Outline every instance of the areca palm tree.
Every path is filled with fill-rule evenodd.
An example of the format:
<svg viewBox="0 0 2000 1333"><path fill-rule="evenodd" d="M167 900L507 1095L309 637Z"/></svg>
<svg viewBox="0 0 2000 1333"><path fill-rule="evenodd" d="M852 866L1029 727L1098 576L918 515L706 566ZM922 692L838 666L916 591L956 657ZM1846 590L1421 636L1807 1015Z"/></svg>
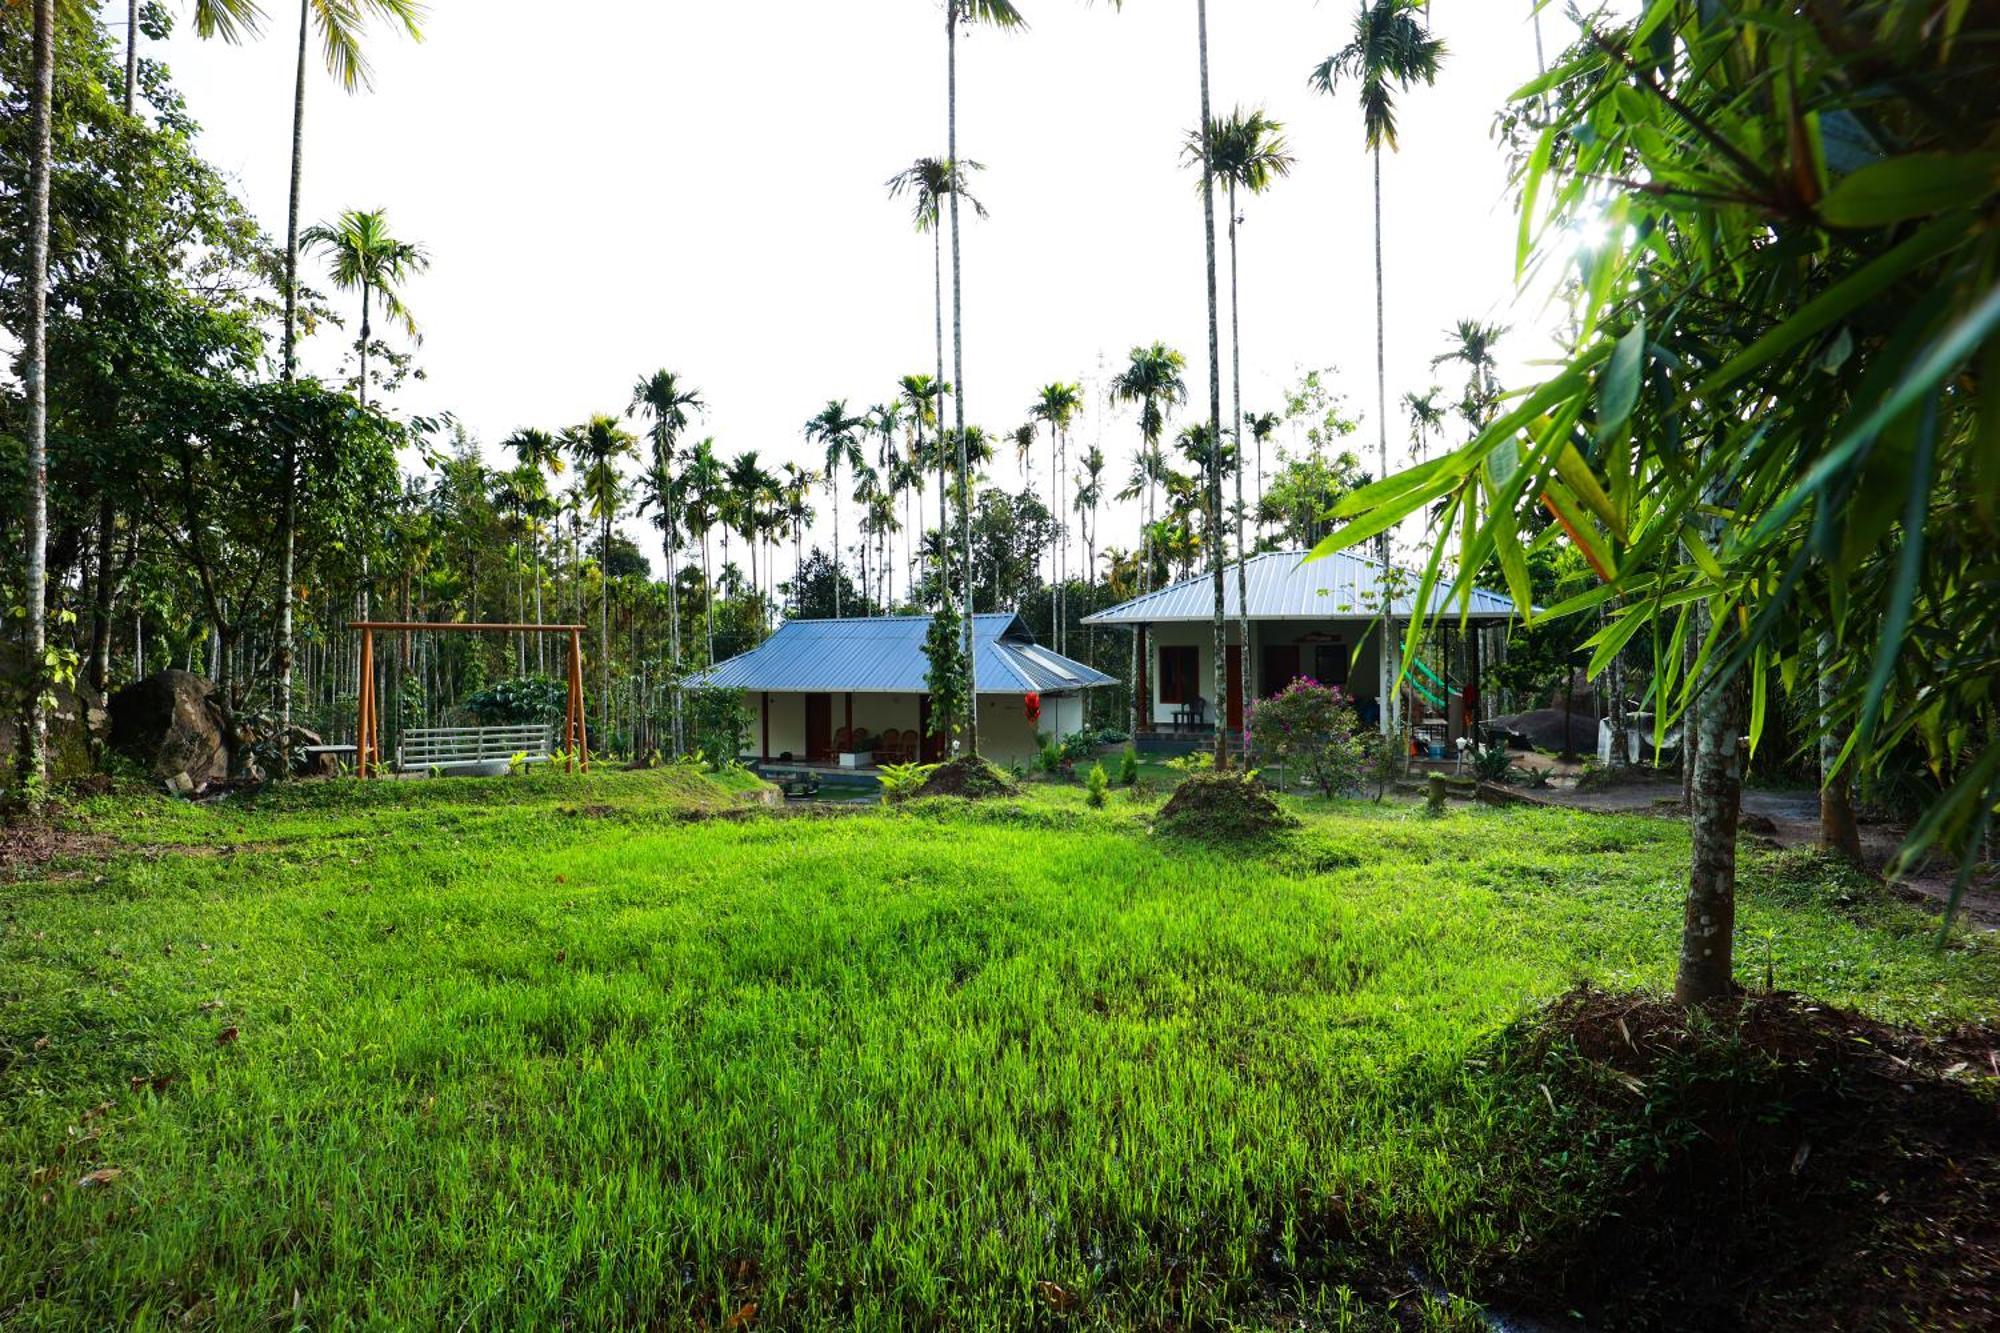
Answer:
<svg viewBox="0 0 2000 1333"><path fill-rule="evenodd" d="M1095 578L1096 560L1095 542L1098 532L1099 513L1104 494L1104 474L1106 459L1101 448L1094 445L1085 451L1080 462L1072 504L1078 516L1086 549L1085 579Z"/></svg>
<svg viewBox="0 0 2000 1333"><path fill-rule="evenodd" d="M612 528L627 492L618 464L637 453L637 439L621 427L617 418L608 414L598 414L565 432L564 443L579 469L579 482L591 516L600 522L600 627L601 737L609 740L611 697L609 643L610 560Z"/></svg>
<svg viewBox="0 0 2000 1333"><path fill-rule="evenodd" d="M359 347L359 400L364 409L368 404L368 357L372 329L371 308L373 297L380 296L384 314L401 326L411 339L419 339L417 326L402 298L401 286L405 279L428 269L429 256L422 246L396 238L389 230L384 209L370 210L346 210L330 223L318 224L305 230L300 243L306 248L330 251L332 276L337 287L360 292L361 312Z"/></svg>
<svg viewBox="0 0 2000 1333"><path fill-rule="evenodd" d="M514 452L520 469L533 472L540 481L539 495L530 502L529 510L535 524L529 531L534 581L534 607L536 624L543 623L544 618L539 529L557 511L549 494L548 479L563 472L564 462L560 445L553 434L545 430L530 427L517 430L501 446ZM536 635L537 670L546 672L546 663L542 635Z"/></svg>
<svg viewBox="0 0 2000 1333"><path fill-rule="evenodd" d="M647 434L651 448L645 483L648 503L654 510L662 533L665 574L669 589L669 658L672 664L671 701L671 747L676 757L685 751L685 732L681 690L682 657L678 595L671 591L676 586L679 522L673 466L681 432L688 426L691 415L705 409L698 390L683 384L675 372L662 368L636 382L627 415L643 412L652 420Z"/></svg>
<svg viewBox="0 0 2000 1333"><path fill-rule="evenodd" d="M1057 526L1057 540L1051 552L1051 639L1056 652L1065 651L1063 592L1067 579L1067 534L1061 490L1066 471L1066 448L1068 432L1080 410L1082 401L1081 385L1056 381L1042 388L1030 410L1032 417L1048 426L1050 433L1051 459L1051 484L1050 513Z"/></svg>
<svg viewBox="0 0 2000 1333"><path fill-rule="evenodd" d="M833 500L833 547L835 618L841 618L840 588L841 556L839 540L839 475L841 467L859 468L863 461L855 431L866 423L866 417L848 415L845 399L828 401L820 413L805 423L804 432L808 441L820 445L824 451L824 481Z"/></svg>
<svg viewBox="0 0 2000 1333"><path fill-rule="evenodd" d="M934 292L935 375L937 383L944 383L942 251L944 200L963 198L981 220L989 215L984 205L969 189L970 173L984 169L982 163L970 159L959 161L919 156L912 165L885 182L891 198L911 197L912 219L918 234L929 233L933 238Z"/></svg>
<svg viewBox="0 0 2000 1333"><path fill-rule="evenodd" d="M1152 546L1155 487L1166 469L1160 443L1171 409L1186 401L1185 356L1161 342L1132 348L1126 368L1113 377L1109 390L1112 401L1138 405L1141 446L1135 460L1132 482L1119 498L1145 497L1144 553L1139 572L1140 593L1148 592L1154 563ZM1141 720L1139 636L1135 631L1132 646L1132 731L1137 734Z"/></svg>
<svg viewBox="0 0 2000 1333"><path fill-rule="evenodd" d="M798 574L803 564L803 545L805 534L814 517L809 501L811 488L817 484L817 477L811 470L794 463L788 462L782 465L783 478L780 487L780 504L785 530L792 538L794 549L794 578L793 587L794 609L796 613L800 591L797 584Z"/></svg>
<svg viewBox="0 0 2000 1333"><path fill-rule="evenodd" d="M300 248L300 215L306 90L310 39L317 29L324 64L337 83L350 94L372 83L372 73L361 44L362 28L372 16L400 24L411 38L421 40L420 20L425 10L419 0L301 0L294 98L284 277L281 374L288 383L296 373L297 271ZM281 447L282 492L279 517L281 557L277 660L280 677L280 735L289 740L296 560L296 441L288 431Z"/></svg>
<svg viewBox="0 0 2000 1333"><path fill-rule="evenodd" d="M1506 326L1462 319L1445 335L1452 341L1448 350L1432 358L1431 364L1434 369L1447 363L1459 363L1467 369L1468 380L1459 407L1460 414L1476 432L1490 422L1500 396L1494 348L1507 331Z"/></svg>
<svg viewBox="0 0 2000 1333"><path fill-rule="evenodd" d="M1445 420L1445 411L1437 402L1443 391L1440 386L1433 385L1421 394L1411 391L1405 393L1402 400L1405 413L1410 423L1412 443L1419 462L1426 457L1431 438L1442 430Z"/></svg>
<svg viewBox="0 0 2000 1333"><path fill-rule="evenodd" d="M1264 481L1263 448L1282 422L1281 416L1273 411L1246 417L1244 424L1248 426L1256 449L1256 511L1261 519L1264 503Z"/></svg>
<svg viewBox="0 0 2000 1333"><path fill-rule="evenodd" d="M946 465L944 458L941 412L942 397L950 393L950 386L940 377L915 374L903 376L899 382L902 400L910 410L916 429L916 442L912 462L921 468L934 461L937 468L940 487L940 533L948 529L946 510ZM931 447L926 449L923 433L925 424L931 428ZM949 587L947 571L940 586ZM917 484L920 493L923 485L920 479Z"/></svg>
<svg viewBox="0 0 2000 1333"><path fill-rule="evenodd" d="M967 676L967 728L969 753L978 755L978 699L973 604L971 499L968 491L970 471L967 455L968 434L965 418L963 370L960 189L949 192L952 232L952 272L954 423L959 459L963 562L963 654ZM1024 28L1027 22L1010 0L946 0L947 62L947 162L957 164L960 160L957 148L957 38L960 22L981 24L1002 29Z"/></svg>
<svg viewBox="0 0 2000 1333"><path fill-rule="evenodd" d="M708 536L718 520L725 485L722 465L714 450L715 440L711 436L698 442L690 452L681 475L679 489L680 505L690 533L700 544L704 598L704 630L706 663L711 666L715 663L713 581L711 572Z"/></svg>
<svg viewBox="0 0 2000 1333"><path fill-rule="evenodd" d="M1227 197L1230 286L1232 425L1230 436L1236 449L1235 484L1236 533L1241 652L1239 659L1241 698L1251 699L1250 623L1247 590L1247 552L1243 473L1238 246L1238 190L1259 195L1291 170L1294 160L1286 146L1281 125L1258 110L1246 112L1239 106L1227 117L1209 127L1206 152L1199 132L1191 133L1183 155L1199 166L1206 162L1206 174L1224 185Z"/></svg>
<svg viewBox="0 0 2000 1333"><path fill-rule="evenodd" d="M1308 80L1317 91L1333 96L1343 80L1356 82L1363 114L1365 145L1372 158L1377 325L1379 477L1388 476L1385 316L1381 215L1381 152L1384 146L1396 151L1395 93L1416 83L1433 84L1445 55L1445 44L1430 33L1418 14L1418 0L1360 0L1348 44L1315 67ZM1396 727L1395 668L1386 647L1389 624L1386 604L1383 609L1384 649L1380 654L1381 724L1385 735ZM1391 558L1390 539L1386 529L1377 539L1378 554L1386 581Z"/></svg>
<svg viewBox="0 0 2000 1333"><path fill-rule="evenodd" d="M728 496L727 512L731 528L744 537L751 564L751 584L761 603L763 599L758 547L767 530L765 515L776 489L775 481L761 466L757 450L740 453L728 466L724 477Z"/></svg>

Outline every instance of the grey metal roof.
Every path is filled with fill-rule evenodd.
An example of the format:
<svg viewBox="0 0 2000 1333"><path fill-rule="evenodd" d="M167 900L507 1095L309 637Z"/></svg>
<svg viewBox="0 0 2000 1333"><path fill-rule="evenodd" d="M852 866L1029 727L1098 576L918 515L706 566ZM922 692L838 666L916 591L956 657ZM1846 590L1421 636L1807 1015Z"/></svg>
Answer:
<svg viewBox="0 0 2000 1333"><path fill-rule="evenodd" d="M1382 563L1347 551L1308 563L1302 550L1255 554L1245 564L1251 619L1256 620L1373 620L1381 613ZM1086 625L1121 625L1212 620L1214 606L1211 574L1205 573L1085 617ZM1468 613L1473 620L1506 619L1515 614L1511 599L1501 594L1474 588ZM1394 599L1390 614L1401 617L1410 615L1420 575L1405 571L1402 578L1409 591ZM1431 597L1433 614L1456 616L1456 591L1440 585ZM1240 613L1234 564L1225 569L1225 616L1236 619Z"/></svg>
<svg viewBox="0 0 2000 1333"><path fill-rule="evenodd" d="M924 639L931 621L928 615L830 620L787 620L761 645L698 674L690 683L694 686L789 692L927 693ZM977 682L980 694L1058 693L1113 684L1114 678L1039 646L1019 617L1011 612L975 616Z"/></svg>

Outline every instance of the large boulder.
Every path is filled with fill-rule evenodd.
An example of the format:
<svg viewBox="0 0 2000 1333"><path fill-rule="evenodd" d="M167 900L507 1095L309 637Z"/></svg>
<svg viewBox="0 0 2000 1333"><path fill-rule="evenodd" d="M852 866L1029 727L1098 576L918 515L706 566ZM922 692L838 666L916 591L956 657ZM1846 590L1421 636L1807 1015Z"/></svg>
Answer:
<svg viewBox="0 0 2000 1333"><path fill-rule="evenodd" d="M109 702L111 748L145 767L152 775L178 787L196 788L229 775L230 748L221 705L213 699L214 686L201 676L171 668L140 680L114 693Z"/></svg>

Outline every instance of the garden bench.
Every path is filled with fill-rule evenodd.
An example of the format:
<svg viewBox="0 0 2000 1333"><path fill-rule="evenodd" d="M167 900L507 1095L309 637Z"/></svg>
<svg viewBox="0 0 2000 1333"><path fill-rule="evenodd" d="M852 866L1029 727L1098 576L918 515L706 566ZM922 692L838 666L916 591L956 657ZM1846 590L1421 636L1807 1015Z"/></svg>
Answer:
<svg viewBox="0 0 2000 1333"><path fill-rule="evenodd" d="M549 728L543 724L487 727L415 728L405 731L398 749L398 770L403 773L486 769L502 773L515 755L524 755L527 764L546 762L552 757Z"/></svg>

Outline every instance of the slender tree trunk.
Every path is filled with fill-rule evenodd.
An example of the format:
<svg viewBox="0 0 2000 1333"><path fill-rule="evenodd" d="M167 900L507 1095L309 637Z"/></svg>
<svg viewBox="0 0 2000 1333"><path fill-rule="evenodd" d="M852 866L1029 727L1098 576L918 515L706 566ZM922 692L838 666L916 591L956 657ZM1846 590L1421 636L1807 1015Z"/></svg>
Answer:
<svg viewBox="0 0 2000 1333"><path fill-rule="evenodd" d="M608 568L612 521L608 510L602 524L602 540L600 564L600 674L602 699L599 712L604 725L599 748L608 748L610 742L611 722L611 672L609 652L609 605L611 594L611 581Z"/></svg>
<svg viewBox="0 0 2000 1333"><path fill-rule="evenodd" d="M27 273L28 317L22 368L26 403L28 504L24 596L25 697L17 768L21 798L31 807L38 807L45 797L47 778L47 453L47 296L52 142L51 135L56 0L33 0L32 84L30 102L30 165Z"/></svg>
<svg viewBox="0 0 2000 1333"><path fill-rule="evenodd" d="M837 460L835 465L828 470L828 485L833 504L833 533L832 537L833 581L835 619L842 619L841 588L842 559L840 540L838 467Z"/></svg>
<svg viewBox="0 0 2000 1333"><path fill-rule="evenodd" d="M1252 667L1251 622L1247 591L1247 547L1245 536L1243 469L1245 454L1241 447L1243 420L1241 389L1240 323L1238 261L1238 226L1236 186L1232 179L1228 194L1231 301L1231 329L1233 418L1232 439L1235 449L1237 584L1239 603L1239 694L1244 714L1241 720L1247 733L1248 711L1253 701L1251 686Z"/></svg>
<svg viewBox="0 0 2000 1333"><path fill-rule="evenodd" d="M676 575L677 553L677 520L674 512L671 474L664 476L660 488L665 509L664 541L669 607L669 651L671 662L669 681L671 712L671 752L677 758L684 753L684 733L681 680L684 668L681 659L681 637L678 588Z"/></svg>
<svg viewBox="0 0 2000 1333"><path fill-rule="evenodd" d="M707 665L713 666L715 662L713 623L714 600L708 537L708 530L704 528L701 535L703 579L705 597L704 624Z"/></svg>
<svg viewBox="0 0 2000 1333"><path fill-rule="evenodd" d="M291 726L293 633L296 566L297 459L295 442L287 432L281 450L281 498L279 519L281 556L277 658L280 746L288 762ZM296 374L297 267L308 46L311 0L301 0L296 71L283 298L282 375L288 384Z"/></svg>
<svg viewBox="0 0 2000 1333"><path fill-rule="evenodd" d="M1383 271L1381 208L1381 157L1378 147L1373 153L1373 200L1375 288L1377 310L1378 448L1379 469L1376 480L1388 477L1386 385L1385 306ZM1384 735L1394 735L1397 730L1396 668L1392 663L1388 627L1392 550L1390 531L1385 529L1377 538L1377 552L1381 567L1384 634L1378 669L1380 721Z"/></svg>
<svg viewBox="0 0 2000 1333"><path fill-rule="evenodd" d="M1216 233L1207 31L1207 0L1197 0L1203 169L1202 189L1205 226L1209 413L1211 458L1209 472L1210 563L1214 604L1212 621L1213 649L1212 679L1216 713L1214 751L1217 770L1228 769L1230 757L1226 712L1227 680L1223 493L1222 484L1221 377Z"/></svg>
<svg viewBox="0 0 2000 1333"><path fill-rule="evenodd" d="M963 640L967 689L967 730L969 754L979 754L978 702L970 476L965 425L965 397L962 348L962 273L959 192L955 187L950 195L952 269L954 417L958 465L962 532ZM961 0L947 0L948 70L948 160L955 184L958 167L956 132L956 34Z"/></svg>
<svg viewBox="0 0 2000 1333"><path fill-rule="evenodd" d="M1851 801L1851 769L1838 761L1845 742L1844 730L1836 726L1831 705L1841 685L1838 669L1834 664L1834 645L1831 633L1822 632L1818 641L1820 668L1818 675L1819 736L1817 744L1820 778L1820 846L1858 865L1862 862L1857 822Z"/></svg>
<svg viewBox="0 0 2000 1333"><path fill-rule="evenodd" d="M1691 820L1692 860L1675 994L1682 1003L1694 1005L1729 996L1733 989L1733 937L1735 910L1736 848L1742 785L1740 744L1741 680L1722 683L1716 678L1726 651L1712 652L1703 691L1700 725L1701 743L1696 762Z"/></svg>
<svg viewBox="0 0 2000 1333"><path fill-rule="evenodd" d="M371 333L371 287L365 281L361 287L361 315L359 357L359 388L358 401L363 409L367 409L369 380L368 374L369 344Z"/></svg>

